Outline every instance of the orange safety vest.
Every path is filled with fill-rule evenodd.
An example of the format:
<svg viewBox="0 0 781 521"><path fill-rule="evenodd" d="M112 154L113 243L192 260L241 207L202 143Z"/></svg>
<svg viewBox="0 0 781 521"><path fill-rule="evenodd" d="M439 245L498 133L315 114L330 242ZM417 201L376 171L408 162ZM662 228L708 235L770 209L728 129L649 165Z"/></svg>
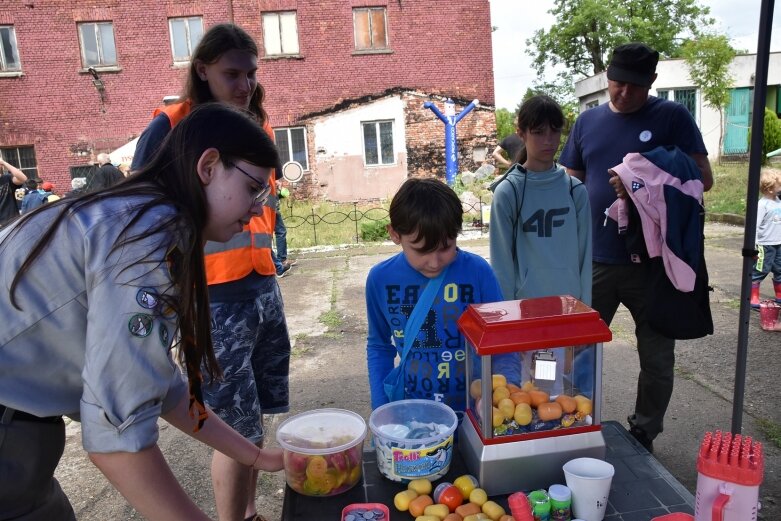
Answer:
<svg viewBox="0 0 781 521"><path fill-rule="evenodd" d="M272 170L270 182L271 192L260 216L252 216L247 226L227 242L223 243L208 241L205 246L205 260L207 283L210 285L236 281L248 276L253 270L262 275L276 275L276 270L272 258L272 240L276 217L277 196L276 191L275 174ZM165 112L173 127L190 112L192 103L188 100L183 102L170 105L154 110L153 117ZM263 127L266 132L273 140L274 136L272 128L267 120Z"/></svg>

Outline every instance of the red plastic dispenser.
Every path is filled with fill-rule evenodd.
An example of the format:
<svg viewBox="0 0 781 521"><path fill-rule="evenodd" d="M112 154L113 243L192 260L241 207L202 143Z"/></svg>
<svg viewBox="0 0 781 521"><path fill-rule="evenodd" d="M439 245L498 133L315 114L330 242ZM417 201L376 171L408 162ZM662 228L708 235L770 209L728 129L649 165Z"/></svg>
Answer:
<svg viewBox="0 0 781 521"><path fill-rule="evenodd" d="M470 305L458 320L458 325L466 340L467 411L459 429L459 445L468 469L490 495L542 488L563 481L562 465L577 457L605 458L605 444L600 425L602 342L612 340L612 334L595 310L570 295Z"/></svg>

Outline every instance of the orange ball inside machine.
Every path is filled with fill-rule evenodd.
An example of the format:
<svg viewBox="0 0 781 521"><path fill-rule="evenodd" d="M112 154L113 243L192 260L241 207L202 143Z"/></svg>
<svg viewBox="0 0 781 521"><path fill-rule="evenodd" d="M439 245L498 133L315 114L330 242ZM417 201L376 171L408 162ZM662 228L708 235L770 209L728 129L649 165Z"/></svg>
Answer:
<svg viewBox="0 0 781 521"><path fill-rule="evenodd" d="M489 495L506 494L521 490L545 488L555 483L563 483L563 464L576 457L605 458L605 445L600 426L602 343L612 339L612 334L597 312L572 296L565 295L474 305L470 305L458 320L458 326L466 340L467 411L459 429L459 446L468 470L475 475Z"/></svg>

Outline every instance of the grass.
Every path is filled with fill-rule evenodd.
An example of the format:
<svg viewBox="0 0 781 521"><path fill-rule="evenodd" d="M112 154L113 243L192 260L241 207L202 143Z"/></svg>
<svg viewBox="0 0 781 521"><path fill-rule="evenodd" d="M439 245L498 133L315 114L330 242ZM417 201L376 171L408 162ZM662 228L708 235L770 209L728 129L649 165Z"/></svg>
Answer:
<svg viewBox="0 0 781 521"><path fill-rule="evenodd" d="M759 428L765 437L769 439L776 447L781 448L781 425L768 419L758 419L757 422Z"/></svg>
<svg viewBox="0 0 781 521"><path fill-rule="evenodd" d="M284 200L281 210L288 232L287 239L289 249L302 248L320 245L355 244L360 242L360 223L387 219L388 213L389 201L382 201L359 203L312 202L304 200Z"/></svg>
<svg viewBox="0 0 781 521"><path fill-rule="evenodd" d="M714 177L714 187L705 194L705 205L707 213L727 213L745 215L748 177L748 163L738 164L712 165Z"/></svg>

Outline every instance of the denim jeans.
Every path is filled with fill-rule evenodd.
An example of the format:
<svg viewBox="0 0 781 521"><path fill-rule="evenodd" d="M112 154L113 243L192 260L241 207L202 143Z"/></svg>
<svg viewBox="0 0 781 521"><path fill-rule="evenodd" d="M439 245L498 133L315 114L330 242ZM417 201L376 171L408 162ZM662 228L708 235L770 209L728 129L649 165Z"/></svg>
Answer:
<svg viewBox="0 0 781 521"><path fill-rule="evenodd" d="M651 440L663 431L663 419L670 401L674 384L675 341L661 335L651 328L646 318L646 310L649 278L647 264L615 265L593 262L593 291L592 308L599 312L603 319L609 326L620 303L626 306L630 312L635 323L635 332L640 363L640 372L637 385L637 395L634 414L630 418L630 424L644 431Z"/></svg>
<svg viewBox="0 0 781 521"><path fill-rule="evenodd" d="M276 222L274 230L276 250L276 257L280 263L285 261L287 258L287 243L286 239L287 231L282 215L277 207L276 214ZM278 271L280 269L278 265L277 267Z"/></svg>

